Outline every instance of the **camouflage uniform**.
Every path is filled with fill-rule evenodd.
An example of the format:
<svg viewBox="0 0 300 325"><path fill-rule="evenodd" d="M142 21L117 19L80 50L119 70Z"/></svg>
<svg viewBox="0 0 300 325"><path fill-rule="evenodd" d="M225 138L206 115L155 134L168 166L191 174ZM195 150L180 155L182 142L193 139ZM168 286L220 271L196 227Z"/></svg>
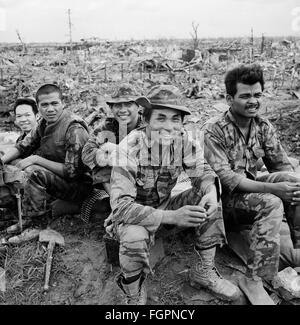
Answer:
<svg viewBox="0 0 300 325"><path fill-rule="evenodd" d="M98 149L104 144L106 139L103 137L97 136L102 132L107 135L109 134L114 135L114 139L108 139L117 145L127 135L128 129L124 130L124 133L120 132L119 124L117 120L112 117L107 117L105 121L96 128L85 145L82 151L82 160L85 165L89 167L92 172L93 184L105 183L110 182L111 170L111 166L102 167L98 166L96 158ZM139 128L142 124L142 119L140 115L137 123L136 128Z"/></svg>
<svg viewBox="0 0 300 325"><path fill-rule="evenodd" d="M38 150L40 156L46 159L64 164L64 177L60 177L49 170L40 166L33 165L24 170L28 176L28 180L25 185L23 199L22 203L23 207L23 214L28 217L43 215L46 211L46 199L48 195L61 199L69 201L82 201L91 192L91 177L82 163L81 158L81 151L88 138L88 130L84 121L67 110L64 110L59 120L52 124L47 125L45 120L40 120L36 129L30 132L23 140L16 144L16 148L20 151L20 157L25 158L31 155L34 151Z"/></svg>
<svg viewBox="0 0 300 325"><path fill-rule="evenodd" d="M234 191L242 179L247 178L257 181L274 183L284 181L299 182L300 180L295 174L287 156L281 145L274 128L268 120L259 116L251 120L248 144L236 123L230 110L220 116L213 118L206 122L204 126L205 134L205 157L219 177L222 184L223 192L222 197L225 225L252 225L251 234L250 256L248 262L248 276L255 278L261 277L266 278L272 278L278 271L280 238L279 233L284 211L290 226L294 247L300 247L299 224L299 206L293 207L272 194L256 193L243 193ZM257 160L262 158L270 174L265 176L257 177Z"/></svg>
<svg viewBox="0 0 300 325"><path fill-rule="evenodd" d="M161 222L163 215L162 210L176 210L185 205L198 205L210 184L218 184L218 179L203 157L203 151L198 141L192 140L185 131L179 139L182 143L183 153L182 163L176 162L175 148L181 148L174 142L163 149L155 146L149 140L145 132L146 128L144 127L133 131L120 143L116 163L113 168L111 179L111 203L113 214L114 231L120 243L120 265L125 278L136 276L142 272L146 274L150 272L149 259L149 248L154 242L155 235L161 228ZM200 249L208 249L217 245L222 246L226 241L221 208L205 223L195 230L195 244ZM174 197L170 195L179 175L184 171L191 177L192 188ZM159 152L163 153L160 158Z"/></svg>
<svg viewBox="0 0 300 325"><path fill-rule="evenodd" d="M28 133L23 132L17 139L16 142L16 144L20 143L23 139L24 141L24 139Z"/></svg>

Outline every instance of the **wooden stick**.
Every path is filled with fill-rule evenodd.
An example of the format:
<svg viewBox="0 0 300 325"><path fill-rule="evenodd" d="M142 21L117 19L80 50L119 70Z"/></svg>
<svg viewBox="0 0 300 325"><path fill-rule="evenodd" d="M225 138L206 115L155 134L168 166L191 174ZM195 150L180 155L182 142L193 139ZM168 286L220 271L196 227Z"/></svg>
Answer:
<svg viewBox="0 0 300 325"><path fill-rule="evenodd" d="M22 234L23 231L22 214L21 199L21 198L20 190L18 187L16 196L17 200L18 215L20 230Z"/></svg>
<svg viewBox="0 0 300 325"><path fill-rule="evenodd" d="M50 275L52 263L53 256L52 258L54 248L55 246L55 242L51 240L50 241L48 245L48 253L46 265L46 269L45 280L44 289L46 292L49 288L49 283Z"/></svg>

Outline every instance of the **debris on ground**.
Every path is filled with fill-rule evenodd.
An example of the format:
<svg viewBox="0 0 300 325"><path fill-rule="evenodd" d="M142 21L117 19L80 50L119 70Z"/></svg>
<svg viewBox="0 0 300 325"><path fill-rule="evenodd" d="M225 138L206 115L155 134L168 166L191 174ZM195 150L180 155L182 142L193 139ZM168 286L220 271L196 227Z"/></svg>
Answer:
<svg viewBox="0 0 300 325"><path fill-rule="evenodd" d="M290 267L289 267L279 272L275 278L272 282L274 289L277 289L282 297L284 299L288 301L295 299L298 299L300 302L300 276L297 272L297 271Z"/></svg>
<svg viewBox="0 0 300 325"><path fill-rule="evenodd" d="M132 83L144 96L153 85L173 83L181 90L186 104L193 113L184 120L187 130L199 129L209 118L223 113L228 107L225 96L224 75L229 68L240 63L257 62L263 66L265 77L264 105L260 111L276 126L283 145L295 167L299 166L300 150L300 110L299 106L300 88L300 43L288 40L272 40L266 38L263 51L258 40L253 48L248 39L233 39L201 40L199 50L190 49L189 41L168 40L146 41L122 41L118 42L83 40L75 45L71 53L66 44L38 44L27 47L27 54L22 53L19 47L0 43L0 153L12 146L20 133L14 124L13 105L18 96L33 96L42 83L56 83L62 90L66 106L75 113L81 115L93 130L110 112L105 99L110 96L116 84L122 81ZM95 215L88 224L83 223L75 207L62 214L58 203L50 226L65 237L65 246L55 248L48 292L44 292L45 267L47 258L47 247L37 240L37 229L26 230L29 240L11 244L5 229L18 221L16 206L0 208L0 304L15 305L73 305L80 304L103 305L107 304L116 305L125 303L114 280L120 271L119 265L110 263L106 250L103 224L106 214ZM159 305L204 305L229 304L217 299L205 290L197 290L189 286L187 278L193 254L192 235L188 230L178 234L170 235L157 245L152 262L154 272L148 278L149 297L148 304ZM223 276L237 283L245 272L245 264L234 252L225 247L217 251L216 266ZM274 301L279 304L289 303L298 304L297 299L288 300L279 288L290 289L281 277L276 283L277 289L265 283ZM243 296L236 304L250 304ZM297 291L292 291L294 299Z"/></svg>

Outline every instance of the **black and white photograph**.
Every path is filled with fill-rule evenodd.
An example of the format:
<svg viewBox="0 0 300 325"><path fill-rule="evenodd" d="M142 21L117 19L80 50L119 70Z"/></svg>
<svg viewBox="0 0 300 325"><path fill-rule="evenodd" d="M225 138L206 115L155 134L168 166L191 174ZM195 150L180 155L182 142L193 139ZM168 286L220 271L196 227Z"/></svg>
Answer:
<svg viewBox="0 0 300 325"><path fill-rule="evenodd" d="M125 320L133 322L148 320L199 320L204 306L237 305L300 305L300 4L297 0L82 0L0 0L0 306L32 306L85 305L102 306L102 320Z"/></svg>

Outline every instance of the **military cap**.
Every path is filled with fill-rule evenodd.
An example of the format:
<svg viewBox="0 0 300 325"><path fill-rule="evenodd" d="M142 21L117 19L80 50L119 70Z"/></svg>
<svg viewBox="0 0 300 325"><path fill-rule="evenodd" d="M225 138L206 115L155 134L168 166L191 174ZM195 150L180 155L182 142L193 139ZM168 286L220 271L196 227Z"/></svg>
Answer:
<svg viewBox="0 0 300 325"><path fill-rule="evenodd" d="M137 99L145 97L140 96L136 90L132 85L125 83L120 85L119 85L114 89L113 93L109 99L105 102L109 105L115 104L116 103L129 102L134 101L132 102L137 102Z"/></svg>
<svg viewBox="0 0 300 325"><path fill-rule="evenodd" d="M138 104L148 109L154 109L169 108L178 110L182 112L187 115L191 114L190 110L185 106L183 105L182 100L182 95L179 89L172 85L159 85L152 87L146 97L139 98L137 101Z"/></svg>

